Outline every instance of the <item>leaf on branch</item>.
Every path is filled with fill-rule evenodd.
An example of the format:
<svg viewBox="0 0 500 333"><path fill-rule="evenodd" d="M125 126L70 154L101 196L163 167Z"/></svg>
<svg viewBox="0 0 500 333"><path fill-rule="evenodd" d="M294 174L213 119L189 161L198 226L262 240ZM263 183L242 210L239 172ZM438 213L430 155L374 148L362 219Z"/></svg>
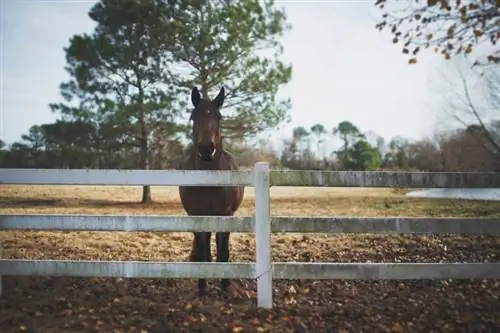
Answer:
<svg viewBox="0 0 500 333"><path fill-rule="evenodd" d="M394 37L396 38L393 38L392 42L395 44L398 43L398 38Z"/></svg>
<svg viewBox="0 0 500 333"><path fill-rule="evenodd" d="M408 60L408 64L412 65L410 64L416 64L417 63L417 59L415 58L411 58Z"/></svg>
<svg viewBox="0 0 500 333"><path fill-rule="evenodd" d="M447 33L447 37L450 38L452 37L455 32L456 28L456 24L453 24L448 28Z"/></svg>
<svg viewBox="0 0 500 333"><path fill-rule="evenodd" d="M409 52L410 51L406 48L403 48L402 52L404 53L402 54L408 54Z"/></svg>

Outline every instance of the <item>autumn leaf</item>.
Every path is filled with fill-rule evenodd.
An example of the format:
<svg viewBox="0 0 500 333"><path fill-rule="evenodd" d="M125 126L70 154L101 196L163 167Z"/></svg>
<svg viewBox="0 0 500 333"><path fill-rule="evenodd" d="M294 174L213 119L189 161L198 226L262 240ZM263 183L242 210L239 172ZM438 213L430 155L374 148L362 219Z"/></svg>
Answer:
<svg viewBox="0 0 500 333"><path fill-rule="evenodd" d="M236 333L241 332L243 331L243 327L239 326L233 326L232 331L232 332Z"/></svg>
<svg viewBox="0 0 500 333"><path fill-rule="evenodd" d="M187 311L191 310L193 306L191 305L193 304L188 303L187 305L186 303L185 310Z"/></svg>
<svg viewBox="0 0 500 333"><path fill-rule="evenodd" d="M398 333L403 332L403 327L398 323L394 323L394 324L391 328L391 332L393 332Z"/></svg>
<svg viewBox="0 0 500 333"><path fill-rule="evenodd" d="M253 319L252 317L249 321L251 324L257 326L261 324L259 319L254 317Z"/></svg>
<svg viewBox="0 0 500 333"><path fill-rule="evenodd" d="M417 59L415 58L410 58L408 62L408 64L416 64L417 63Z"/></svg>
<svg viewBox="0 0 500 333"><path fill-rule="evenodd" d="M26 331L27 330L26 326L22 325L19 327L20 331Z"/></svg>

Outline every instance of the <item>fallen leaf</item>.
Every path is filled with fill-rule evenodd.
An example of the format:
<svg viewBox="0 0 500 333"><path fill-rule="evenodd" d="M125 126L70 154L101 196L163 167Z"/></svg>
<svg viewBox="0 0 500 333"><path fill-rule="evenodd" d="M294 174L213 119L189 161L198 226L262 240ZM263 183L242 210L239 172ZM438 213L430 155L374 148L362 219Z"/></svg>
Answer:
<svg viewBox="0 0 500 333"><path fill-rule="evenodd" d="M250 323L253 325L256 325L257 326L261 324L259 319L255 317L250 319Z"/></svg>
<svg viewBox="0 0 500 333"><path fill-rule="evenodd" d="M234 326L232 329L232 332L236 333L241 332L243 331L243 327L238 326Z"/></svg>
<svg viewBox="0 0 500 333"><path fill-rule="evenodd" d="M27 330L26 326L22 325L19 327L20 331L26 331Z"/></svg>
<svg viewBox="0 0 500 333"><path fill-rule="evenodd" d="M62 315L67 316L71 316L73 313L72 309L64 309L66 310L62 310L61 313Z"/></svg>
<svg viewBox="0 0 500 333"><path fill-rule="evenodd" d="M187 305L186 303L185 310L187 310L188 311L192 309L193 305L192 307L192 304L188 303Z"/></svg>
<svg viewBox="0 0 500 333"><path fill-rule="evenodd" d="M403 332L403 328L399 323L395 323L391 328L391 332L397 332L395 333Z"/></svg>

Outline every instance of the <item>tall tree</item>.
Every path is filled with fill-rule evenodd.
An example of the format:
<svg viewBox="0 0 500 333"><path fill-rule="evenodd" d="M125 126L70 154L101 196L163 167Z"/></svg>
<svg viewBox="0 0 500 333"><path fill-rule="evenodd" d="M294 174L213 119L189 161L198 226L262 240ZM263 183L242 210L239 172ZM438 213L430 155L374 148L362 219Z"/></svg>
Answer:
<svg viewBox="0 0 500 333"><path fill-rule="evenodd" d="M305 147L304 146L305 140L309 137L310 133L307 131L305 127L301 126L293 128L293 135L292 137L294 142L298 145L300 150L302 151Z"/></svg>
<svg viewBox="0 0 500 333"><path fill-rule="evenodd" d="M327 133L326 130L325 126L319 123L317 123L311 127L311 133L312 133L316 136L317 150L318 157L322 158L323 157L323 153L321 150L321 145L324 141L323 136Z"/></svg>
<svg viewBox="0 0 500 333"><path fill-rule="evenodd" d="M404 54L410 55L409 63L414 65L417 61L416 57L422 48L432 48L437 52L443 55L445 59L450 59L453 55L462 54L468 55L472 53L475 46L480 45L490 46L490 50L485 57L481 57L474 63L495 64L500 64L500 50L497 43L500 37L500 0L418 0L414 1L376 0L375 3L383 12L381 21L377 23L376 28L380 30L389 29L393 36L393 43L399 43L403 44L402 50Z"/></svg>
<svg viewBox="0 0 500 333"><path fill-rule="evenodd" d="M60 84L61 94L65 102L51 105L53 112L59 112L65 119L82 120L100 125L111 122L115 123L116 127L123 130L118 147L138 148L140 167L144 169L150 169L150 150L153 131L161 127L165 130L175 128L164 125L174 123L177 115L172 105L172 98L175 93L170 70L171 58L164 48L169 42L171 36L171 20L166 16L171 12L167 3L155 0L136 1L132 0L115 1L111 0L101 0L90 9L89 16L97 25L92 34L79 34L71 38L69 47L65 48L67 65L66 69L71 77L70 81ZM144 186L142 200L146 202L151 200L150 186Z"/></svg>
<svg viewBox="0 0 500 333"><path fill-rule="evenodd" d="M290 98L279 99L277 95L279 88L291 80L292 68L279 59L284 51L279 38L290 28L284 11L276 7L273 0L247 0L237 1L217 0L207 1L185 0L179 6L174 8L174 14L176 26L175 41L168 45L183 74L176 82L181 87L190 88L195 84L201 86L202 95L215 94L223 84L227 93L225 101L224 118L221 124L224 136L231 138L241 138L255 135L263 130L276 127L289 119Z"/></svg>
<svg viewBox="0 0 500 333"><path fill-rule="evenodd" d="M338 136L343 142L343 146L341 150L336 154L344 157L342 159L345 167L348 159L348 155L350 146L354 144L361 139L365 139L365 135L360 131L358 127L349 121L342 121L332 130L332 134Z"/></svg>

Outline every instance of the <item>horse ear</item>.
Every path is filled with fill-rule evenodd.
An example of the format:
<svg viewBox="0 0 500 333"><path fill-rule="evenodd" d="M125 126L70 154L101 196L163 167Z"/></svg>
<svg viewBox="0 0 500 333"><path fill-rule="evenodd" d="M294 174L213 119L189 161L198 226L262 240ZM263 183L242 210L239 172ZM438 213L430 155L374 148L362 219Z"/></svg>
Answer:
<svg viewBox="0 0 500 333"><path fill-rule="evenodd" d="M221 87L219 94L215 97L212 102L216 107L221 108L224 102L225 96L225 91L224 87Z"/></svg>
<svg viewBox="0 0 500 333"><path fill-rule="evenodd" d="M197 87L193 87L192 89L191 96L191 100L194 107L196 107L199 102L201 98L200 93Z"/></svg>

